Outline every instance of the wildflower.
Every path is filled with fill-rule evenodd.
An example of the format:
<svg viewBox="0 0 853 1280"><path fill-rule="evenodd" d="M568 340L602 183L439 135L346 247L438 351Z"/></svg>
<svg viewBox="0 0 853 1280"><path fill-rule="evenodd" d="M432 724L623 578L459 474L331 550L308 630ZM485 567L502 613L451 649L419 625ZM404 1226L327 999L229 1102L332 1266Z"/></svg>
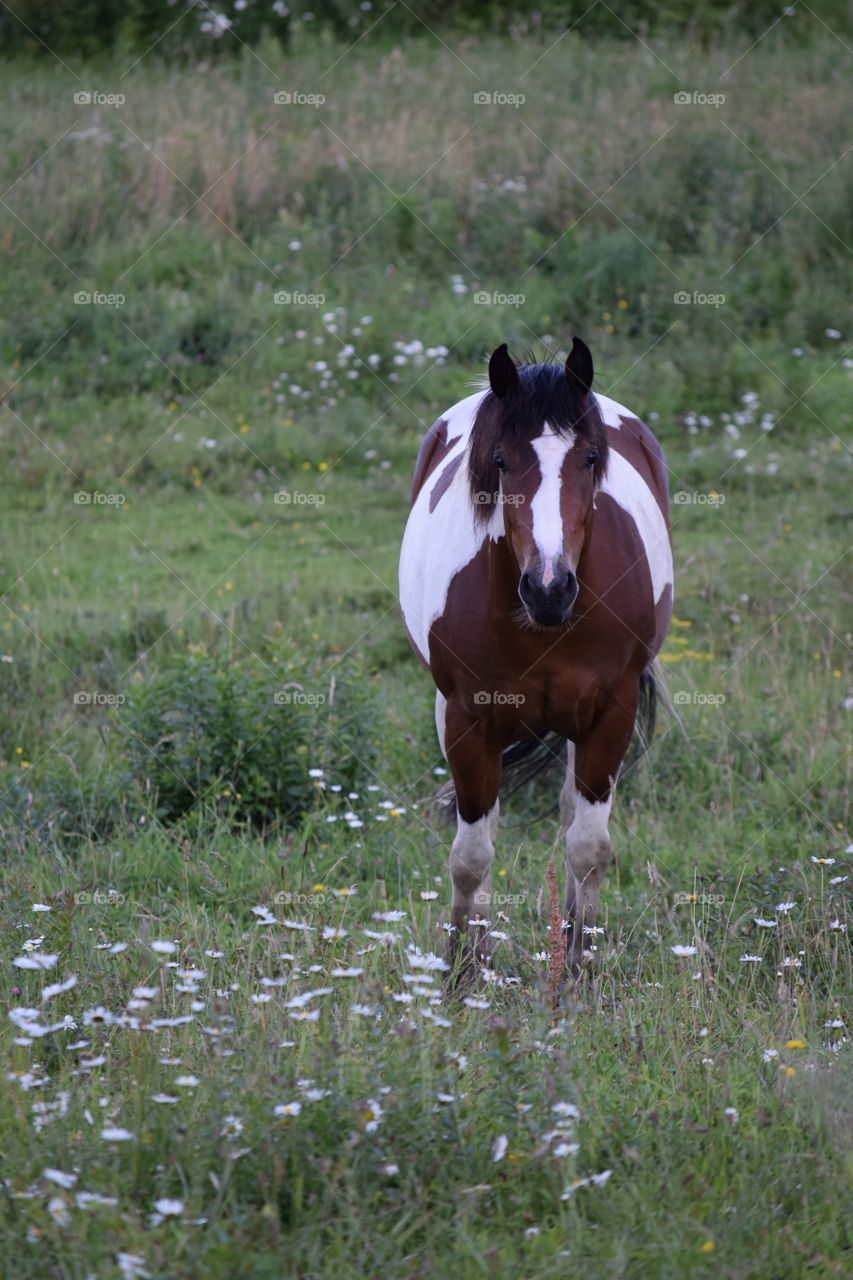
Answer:
<svg viewBox="0 0 853 1280"><path fill-rule="evenodd" d="M200 1082L199 1078L194 1075L183 1075L178 1077L175 1081L177 1087L196 1088Z"/></svg>
<svg viewBox="0 0 853 1280"><path fill-rule="evenodd" d="M573 1104L566 1102L560 1102L552 1105L552 1111L559 1116L574 1119L579 1118L580 1114L579 1109Z"/></svg>
<svg viewBox="0 0 853 1280"><path fill-rule="evenodd" d="M492 1154L492 1159L494 1163L500 1162L505 1156L508 1144L508 1139L506 1135L499 1135L496 1139L493 1145Z"/></svg>
<svg viewBox="0 0 853 1280"><path fill-rule="evenodd" d="M58 959L58 955L52 955L31 950L28 954L16 957L13 961L13 966L27 970L38 970L45 971L53 968Z"/></svg>
<svg viewBox="0 0 853 1280"><path fill-rule="evenodd" d="M329 926L325 926L322 931L321 936L324 941L336 940L341 940L347 936L347 930L340 927Z"/></svg>
<svg viewBox="0 0 853 1280"><path fill-rule="evenodd" d="M811 855L810 861L815 865L828 866L834 866L836 861L834 858L824 857L819 858Z"/></svg>
<svg viewBox="0 0 853 1280"><path fill-rule="evenodd" d="M697 954L697 949L695 946L685 945L676 945L671 947L672 953L677 957L689 957Z"/></svg>
<svg viewBox="0 0 853 1280"><path fill-rule="evenodd" d="M45 1168L42 1172L42 1177L51 1182L65 1189L72 1189L78 1180L78 1174L68 1174L58 1170L50 1168Z"/></svg>
<svg viewBox="0 0 853 1280"><path fill-rule="evenodd" d="M164 1093L161 1092L151 1096L151 1100L159 1104L171 1105L175 1104L180 1100L177 1096Z"/></svg>
<svg viewBox="0 0 853 1280"><path fill-rule="evenodd" d="M105 1196L99 1193L83 1191L76 1193L75 1199L78 1207L83 1210L96 1207L115 1207L119 1203L117 1198Z"/></svg>
<svg viewBox="0 0 853 1280"><path fill-rule="evenodd" d="M50 1216L57 1225L61 1227L68 1227L71 1223L71 1216L65 1199L61 1196L54 1196L48 1202L46 1207Z"/></svg>
<svg viewBox="0 0 853 1280"><path fill-rule="evenodd" d="M804 1049L807 1047L805 1041L801 1039L795 1038L796 1039L791 1039L786 1042L786 1048L789 1050L795 1050Z"/></svg>
<svg viewBox="0 0 853 1280"><path fill-rule="evenodd" d="M117 1257L117 1264L123 1280L146 1280L149 1274L144 1268L144 1259L138 1255L122 1252L118 1252Z"/></svg>
<svg viewBox="0 0 853 1280"><path fill-rule="evenodd" d="M554 1148L552 1153L555 1158L564 1158L568 1156L577 1154L580 1148L579 1144L575 1142L570 1142L560 1141Z"/></svg>
<svg viewBox="0 0 853 1280"><path fill-rule="evenodd" d="M368 1099L366 1106L365 1115L366 1119L365 1128L365 1132L370 1133L375 1132L382 1120L384 1113L380 1103L373 1099Z"/></svg>
<svg viewBox="0 0 853 1280"><path fill-rule="evenodd" d="M170 1216L179 1216L183 1214L184 1210L184 1205L183 1201L176 1199L162 1198L155 1201L154 1207L158 1215L162 1218Z"/></svg>
<svg viewBox="0 0 853 1280"><path fill-rule="evenodd" d="M300 1009L305 1007L312 999L334 993L332 988L324 987L304 992L293 997L284 1005L285 1009Z"/></svg>
<svg viewBox="0 0 853 1280"><path fill-rule="evenodd" d="M127 1129L116 1126L108 1126L103 1129L101 1133L101 1137L104 1141L115 1142L134 1141L135 1135Z"/></svg>
<svg viewBox="0 0 853 1280"><path fill-rule="evenodd" d="M239 1117L231 1115L224 1117L220 1136L225 1137L232 1137L237 1136L243 1132L243 1124Z"/></svg>
<svg viewBox="0 0 853 1280"><path fill-rule="evenodd" d="M44 1004L56 995L71 989L77 984L77 975L72 975L64 981L46 986L42 992L41 1003ZM830 928L834 927L830 924Z"/></svg>
<svg viewBox="0 0 853 1280"><path fill-rule="evenodd" d="M612 1174L612 1170L606 1170L586 1178L577 1179L565 1190L561 1197L564 1201L570 1199L571 1195L578 1189L582 1187L593 1186L604 1186Z"/></svg>
<svg viewBox="0 0 853 1280"><path fill-rule="evenodd" d="M294 1117L299 1115L303 1105L298 1101L294 1101L286 1104L278 1104L274 1109L274 1115L281 1117Z"/></svg>
<svg viewBox="0 0 853 1280"><path fill-rule="evenodd" d="M760 917L754 918L754 923L761 928L771 929L777 926L777 920L767 920Z"/></svg>
<svg viewBox="0 0 853 1280"><path fill-rule="evenodd" d="M421 969L429 971L446 971L450 968L449 964L440 957L431 952L423 953L417 949L407 952L407 959L410 966L414 969Z"/></svg>
<svg viewBox="0 0 853 1280"><path fill-rule="evenodd" d="M795 902L783 902L778 904L775 909L777 913L787 914L791 910L797 905Z"/></svg>
<svg viewBox="0 0 853 1280"><path fill-rule="evenodd" d="M768 1048L763 1051L763 1061L766 1063L778 1058L778 1051L773 1048Z"/></svg>
<svg viewBox="0 0 853 1280"><path fill-rule="evenodd" d="M158 954L174 954L177 950L176 943L165 940L152 940L150 944L151 949Z"/></svg>
<svg viewBox="0 0 853 1280"><path fill-rule="evenodd" d="M762 963L762 957L750 954L745 954L740 956L740 961L744 963Z"/></svg>

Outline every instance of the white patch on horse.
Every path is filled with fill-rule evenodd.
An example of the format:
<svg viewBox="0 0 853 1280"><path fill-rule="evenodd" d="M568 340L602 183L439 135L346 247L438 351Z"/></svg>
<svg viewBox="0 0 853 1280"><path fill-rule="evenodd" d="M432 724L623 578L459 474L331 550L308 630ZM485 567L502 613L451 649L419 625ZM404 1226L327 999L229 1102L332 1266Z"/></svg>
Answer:
<svg viewBox="0 0 853 1280"><path fill-rule="evenodd" d="M568 453L575 443L575 433L571 431L558 435L551 425L546 423L542 435L531 442L538 459L541 477L540 483L531 502L532 531L542 562L542 583L546 588L555 577L554 568L556 560L562 555L564 531L561 510L562 467Z"/></svg>
<svg viewBox="0 0 853 1280"><path fill-rule="evenodd" d="M450 857L450 869L453 888L452 905L454 909L467 911L472 915L477 912L485 918L488 912L490 897L490 872L495 850L494 846L500 803L496 801L491 810L483 817L472 823L465 822L461 817L457 816L457 834L453 842Z"/></svg>
<svg viewBox="0 0 853 1280"><path fill-rule="evenodd" d="M597 403L602 420L606 425L617 430L621 429L621 418L635 418L636 415L624 406L614 400L599 394L595 394L595 399Z"/></svg>
<svg viewBox="0 0 853 1280"><path fill-rule="evenodd" d="M609 451L606 474L599 491L607 494L634 520L643 545L651 574L654 601L657 603L665 587L673 584L673 562L669 534L660 507L649 486L637 470L614 448Z"/></svg>
<svg viewBox="0 0 853 1280"><path fill-rule="evenodd" d="M579 791L574 792L574 816L566 836L567 908L574 917L577 928L573 945L574 963L581 957L584 948L581 927L594 925L598 907L601 884L609 863L611 851L609 832L609 819L612 806L612 790L606 801L590 802ZM573 886L568 885L569 877L573 878Z"/></svg>
<svg viewBox="0 0 853 1280"><path fill-rule="evenodd" d="M443 416L446 422L446 438L454 442L445 459L437 466L424 484L410 512L402 544L399 571L400 602L407 629L424 662L429 662L429 634L432 624L443 614L450 585L454 578L476 555L487 538L496 540L504 535L503 510L498 503L490 520L482 524L475 522L469 487L467 459L471 431L476 412L486 392L480 391L459 402ZM451 481L431 512L430 501L433 490L446 468L462 454L462 459Z"/></svg>

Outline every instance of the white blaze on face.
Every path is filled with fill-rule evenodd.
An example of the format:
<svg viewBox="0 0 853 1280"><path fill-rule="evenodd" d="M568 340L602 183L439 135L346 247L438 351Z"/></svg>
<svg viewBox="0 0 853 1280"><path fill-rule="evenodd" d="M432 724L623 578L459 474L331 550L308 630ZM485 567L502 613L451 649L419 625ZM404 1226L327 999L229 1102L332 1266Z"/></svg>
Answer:
<svg viewBox="0 0 853 1280"><path fill-rule="evenodd" d="M563 434L557 434L550 425L546 424L542 435L531 442L538 459L541 479L531 504L533 536L542 562L542 585L547 587L555 577L555 563L563 553L563 524L561 510L562 467L568 453L575 443L575 433L570 431Z"/></svg>

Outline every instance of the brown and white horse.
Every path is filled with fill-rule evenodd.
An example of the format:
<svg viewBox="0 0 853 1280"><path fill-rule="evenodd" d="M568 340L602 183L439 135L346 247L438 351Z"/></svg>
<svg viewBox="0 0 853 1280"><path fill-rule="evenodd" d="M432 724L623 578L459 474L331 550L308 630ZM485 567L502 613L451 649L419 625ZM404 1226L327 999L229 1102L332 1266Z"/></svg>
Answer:
<svg viewBox="0 0 853 1280"><path fill-rule="evenodd" d="M568 962L577 975L584 956L584 930L592 928L612 848L608 828L615 782L633 731L642 691L649 688L649 668L670 626L673 578L665 461L654 435L636 416L614 401L592 393L593 361L587 346L576 337L566 364L516 364L502 344L489 359L489 387L460 401L429 430L419 452L400 562L400 601L411 643L437 684L435 724L456 787L457 829L450 856L453 937L468 957L486 958L486 928L477 927L469 947L469 923L488 918L502 766L506 758L555 734L568 741L568 767L560 798L561 828L565 841Z"/></svg>

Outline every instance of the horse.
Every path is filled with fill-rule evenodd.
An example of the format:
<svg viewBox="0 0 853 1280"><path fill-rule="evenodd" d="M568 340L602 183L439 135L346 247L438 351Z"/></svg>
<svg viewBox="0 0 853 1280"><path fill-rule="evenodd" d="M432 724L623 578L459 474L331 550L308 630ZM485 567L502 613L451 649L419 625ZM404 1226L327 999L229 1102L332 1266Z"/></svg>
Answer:
<svg viewBox="0 0 853 1280"><path fill-rule="evenodd" d="M436 684L435 725L456 793L456 831L448 861L452 886L450 933L457 974L488 964L489 909L503 767L564 740L568 758L559 801L560 832L565 848L566 965L577 979L588 957L583 938L595 930L600 890L611 856L609 822L616 781L641 708L645 707L647 732L653 731L655 699L654 661L670 626L674 582L666 462L654 434L636 415L614 400L593 392L593 358L585 342L576 337L564 364L515 362L504 342L489 357L487 385L457 403L428 430L418 453L400 558L399 599L411 645Z"/></svg>

